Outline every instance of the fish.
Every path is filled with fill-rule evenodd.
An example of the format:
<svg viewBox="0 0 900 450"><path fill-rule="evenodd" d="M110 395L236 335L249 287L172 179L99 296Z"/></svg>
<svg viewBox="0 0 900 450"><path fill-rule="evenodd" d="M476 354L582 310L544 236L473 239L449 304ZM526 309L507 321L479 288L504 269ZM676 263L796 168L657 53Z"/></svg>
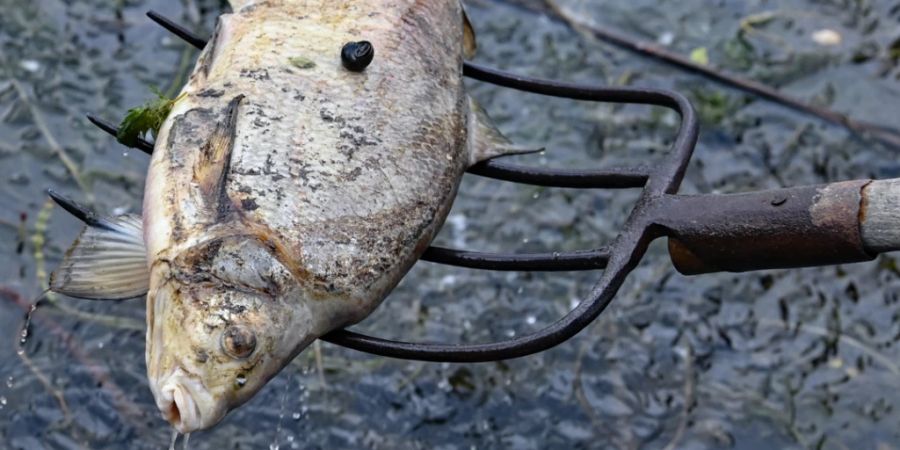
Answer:
<svg viewBox="0 0 900 450"><path fill-rule="evenodd" d="M149 385L162 417L181 434L209 428L248 400L316 338L363 320L381 303L428 247L448 215L465 169L490 158L533 151L511 143L467 93L462 74L463 60L475 55L475 35L460 0L231 0L231 12L220 16L214 32L157 135L146 180L142 213L91 220L51 276L50 289L74 297L102 300L146 296L146 362Z"/></svg>

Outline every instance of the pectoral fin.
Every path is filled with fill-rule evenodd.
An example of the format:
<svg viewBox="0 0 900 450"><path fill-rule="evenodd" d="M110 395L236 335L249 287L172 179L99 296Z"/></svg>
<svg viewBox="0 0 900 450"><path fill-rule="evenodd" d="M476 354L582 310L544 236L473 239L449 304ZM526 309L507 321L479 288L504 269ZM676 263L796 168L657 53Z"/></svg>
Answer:
<svg viewBox="0 0 900 450"><path fill-rule="evenodd" d="M150 279L142 230L142 219L136 215L125 215L107 219L98 219L86 226L67 252L61 264L50 276L50 289L55 292L75 297L100 300L133 298L147 293Z"/></svg>
<svg viewBox="0 0 900 450"><path fill-rule="evenodd" d="M544 148L528 148L514 144L499 131L487 114L470 96L469 98L468 133L469 161L471 165L499 156L540 152Z"/></svg>

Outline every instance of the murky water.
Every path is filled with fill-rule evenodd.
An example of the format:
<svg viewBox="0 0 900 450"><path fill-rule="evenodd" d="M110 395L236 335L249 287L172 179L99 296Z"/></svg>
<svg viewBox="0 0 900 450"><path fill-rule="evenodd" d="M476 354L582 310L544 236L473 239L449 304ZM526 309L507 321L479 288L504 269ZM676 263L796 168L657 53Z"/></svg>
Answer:
<svg viewBox="0 0 900 450"><path fill-rule="evenodd" d="M500 363L460 365L409 362L373 357L323 343L321 373L308 350L256 397L213 430L192 435L190 448L417 448L440 449L487 448L900 448L900 352L894 344L900 334L900 283L895 256L884 256L872 263L802 270L682 277L673 271L661 244L657 242L602 317L573 340L542 354ZM167 449L172 434L158 416L145 382L142 301L90 302L58 297L36 312L23 353L19 352L20 326L29 301L43 290L44 270L54 267L80 227L73 218L48 206L43 190L50 186L108 213L138 211L147 157L122 147L87 123L82 113L95 112L113 120L150 96L149 85L167 90L180 79L196 54L143 17L147 9L158 9L207 34L222 7L218 1L107 0L0 0L0 253L6 262L0 266L0 446L7 448ZM681 192L728 192L856 178L900 176L897 152L851 138L843 130L585 37L564 24L530 12L543 3L478 0L468 5L480 42L479 61L524 74L574 81L674 88L690 94L705 118L701 140ZM589 1L560 0L558 6L586 20L663 43L684 54L704 46L712 63L862 119L897 126L900 115L899 8L889 1ZM484 342L533 331L567 312L599 278L597 273L490 273L420 263L360 330L387 337L454 342ZM546 251L596 247L612 239L638 193L534 188L467 176L438 244L472 249ZM675 115L647 107L595 105L548 99L471 83L473 93L515 141L546 146L547 153L517 158L536 165L583 167L649 161L665 150L677 123ZM838 32L840 44L820 45L811 36L824 28Z"/></svg>

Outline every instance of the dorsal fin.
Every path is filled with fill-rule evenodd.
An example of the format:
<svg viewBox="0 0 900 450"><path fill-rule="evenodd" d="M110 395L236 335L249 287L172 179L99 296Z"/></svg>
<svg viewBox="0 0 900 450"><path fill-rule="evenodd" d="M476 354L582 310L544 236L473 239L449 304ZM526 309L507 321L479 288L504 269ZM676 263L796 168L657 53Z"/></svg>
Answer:
<svg viewBox="0 0 900 450"><path fill-rule="evenodd" d="M488 159L503 155L524 154L542 151L544 148L528 148L516 145L503 135L486 113L486 111L469 96L468 132L469 162L470 166Z"/></svg>
<svg viewBox="0 0 900 450"><path fill-rule="evenodd" d="M464 27L463 43L464 47L464 57L467 59L472 59L475 55L477 47L475 32L472 26L464 7L463 6L462 12Z"/></svg>

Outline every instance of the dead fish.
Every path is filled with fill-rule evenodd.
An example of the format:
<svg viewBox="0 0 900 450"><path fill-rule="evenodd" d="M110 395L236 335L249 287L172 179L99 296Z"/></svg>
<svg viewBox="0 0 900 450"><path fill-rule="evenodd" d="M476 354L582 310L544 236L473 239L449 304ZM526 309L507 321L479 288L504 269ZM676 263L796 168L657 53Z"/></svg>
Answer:
<svg viewBox="0 0 900 450"><path fill-rule="evenodd" d="M459 0L302 0L231 0L233 13L220 16L213 38L201 54L189 80L159 132L147 177L142 218L130 215L99 220L84 230L51 278L52 290L77 297L114 300L147 294L146 359L150 386L163 417L182 434L210 427L247 400L317 337L362 320L374 310L425 250L446 218L465 168L488 158L526 151L508 142L466 93L462 78L462 63L475 49L474 35Z"/></svg>

